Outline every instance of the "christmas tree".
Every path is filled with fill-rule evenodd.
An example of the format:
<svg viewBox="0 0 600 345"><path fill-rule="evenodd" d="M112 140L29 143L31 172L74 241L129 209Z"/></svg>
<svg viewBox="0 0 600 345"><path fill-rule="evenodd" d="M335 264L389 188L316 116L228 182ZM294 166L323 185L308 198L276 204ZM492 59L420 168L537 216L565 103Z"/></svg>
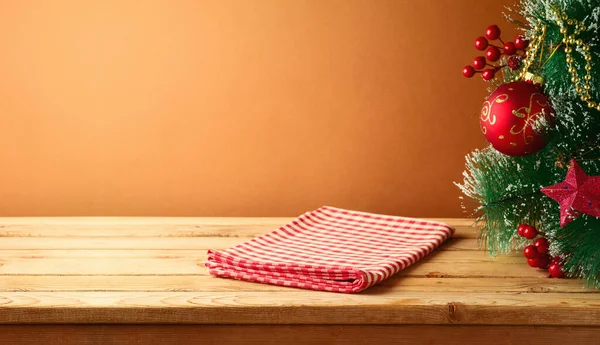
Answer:
<svg viewBox="0 0 600 345"><path fill-rule="evenodd" d="M530 266L548 269L553 277L565 275L585 279L588 286L600 288L600 28L600 0L522 0L512 8L508 8L507 18L523 30L523 35L506 43L500 37L500 29L494 25L487 29L485 35L476 39L475 48L485 53L462 71L467 78L479 73L496 88L484 104L480 119L482 130L491 145L467 155L463 182L458 185L465 195L480 203L475 213L482 230L481 235L492 256L523 248Z"/></svg>

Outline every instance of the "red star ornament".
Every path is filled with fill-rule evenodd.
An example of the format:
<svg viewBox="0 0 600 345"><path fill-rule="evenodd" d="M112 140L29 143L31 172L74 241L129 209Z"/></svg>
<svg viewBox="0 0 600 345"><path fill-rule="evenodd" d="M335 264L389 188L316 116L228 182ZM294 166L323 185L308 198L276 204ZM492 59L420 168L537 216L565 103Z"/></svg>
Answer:
<svg viewBox="0 0 600 345"><path fill-rule="evenodd" d="M577 217L581 213L591 215L596 217L600 217L600 176L588 176L580 167L574 159L570 163L569 168L564 181L554 185L542 188L540 191L560 204L560 222L561 228L565 226Z"/></svg>

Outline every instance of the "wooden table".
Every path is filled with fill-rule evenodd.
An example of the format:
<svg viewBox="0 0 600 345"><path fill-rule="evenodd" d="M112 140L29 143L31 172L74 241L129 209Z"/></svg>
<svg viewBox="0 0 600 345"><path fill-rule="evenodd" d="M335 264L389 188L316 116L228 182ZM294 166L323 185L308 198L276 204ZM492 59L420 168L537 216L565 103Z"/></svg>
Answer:
<svg viewBox="0 0 600 345"><path fill-rule="evenodd" d="M486 252L478 249L476 229L470 227L471 220L442 219L456 228L455 237L425 259L380 285L354 295L310 291L215 278L210 276L203 264L208 248L223 249L269 231L287 222L287 218L0 218L0 344L287 344L416 344L442 341L446 344L464 344L468 339L497 344L533 337L538 344L597 343L600 329L600 292L582 289L580 280L548 279L543 271L530 268L521 254L491 259Z"/></svg>

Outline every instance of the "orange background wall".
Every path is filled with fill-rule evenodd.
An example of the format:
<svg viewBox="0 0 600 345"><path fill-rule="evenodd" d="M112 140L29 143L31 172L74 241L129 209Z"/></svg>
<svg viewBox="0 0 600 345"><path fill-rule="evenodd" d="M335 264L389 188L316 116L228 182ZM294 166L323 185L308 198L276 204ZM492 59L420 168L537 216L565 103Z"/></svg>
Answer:
<svg viewBox="0 0 600 345"><path fill-rule="evenodd" d="M240 0L236 1L164 0L42 1L0 0L0 216L32 215L291 216L324 204L370 211L421 217L463 216L454 181L461 181L465 154L484 143L478 128L478 111L486 92L484 81L463 79L460 69L477 55L471 43L490 24L509 26L502 18L503 6L514 1L448 0Z"/></svg>

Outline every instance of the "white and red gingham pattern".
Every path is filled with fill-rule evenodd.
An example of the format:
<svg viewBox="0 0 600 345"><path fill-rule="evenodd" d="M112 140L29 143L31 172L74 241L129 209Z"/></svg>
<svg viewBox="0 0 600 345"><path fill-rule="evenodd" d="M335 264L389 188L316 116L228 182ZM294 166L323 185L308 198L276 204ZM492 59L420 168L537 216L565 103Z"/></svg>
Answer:
<svg viewBox="0 0 600 345"><path fill-rule="evenodd" d="M359 292L386 279L401 270L409 266L428 254L452 236L454 229L443 223L432 221L393 216L379 215L324 206L314 211L308 212L276 230L226 250L218 251L209 249L207 265L212 276L315 290L349 293Z"/></svg>

